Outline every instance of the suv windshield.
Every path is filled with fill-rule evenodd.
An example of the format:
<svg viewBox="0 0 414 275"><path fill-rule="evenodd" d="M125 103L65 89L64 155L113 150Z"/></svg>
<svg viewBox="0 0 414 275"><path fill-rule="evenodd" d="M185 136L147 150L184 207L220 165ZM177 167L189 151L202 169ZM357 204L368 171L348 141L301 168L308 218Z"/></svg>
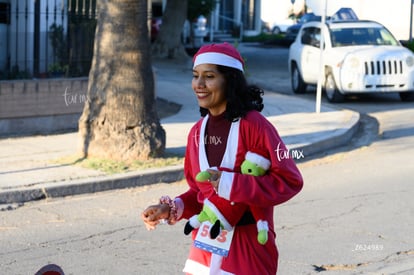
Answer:
<svg viewBox="0 0 414 275"><path fill-rule="evenodd" d="M370 27L362 28L335 28L330 30L331 39L332 43L332 47L354 46L359 45L399 45L399 42L393 37L391 33L384 28L380 28Z"/></svg>

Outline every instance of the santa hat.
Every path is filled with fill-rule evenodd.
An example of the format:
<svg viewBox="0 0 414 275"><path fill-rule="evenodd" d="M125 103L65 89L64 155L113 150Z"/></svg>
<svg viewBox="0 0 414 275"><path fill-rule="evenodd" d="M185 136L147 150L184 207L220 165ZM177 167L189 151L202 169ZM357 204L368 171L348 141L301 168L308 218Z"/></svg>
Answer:
<svg viewBox="0 0 414 275"><path fill-rule="evenodd" d="M202 46L194 56L193 61L194 65L193 68L201 64L212 64L225 66L235 68L243 72L244 62L240 54L235 47L228 43L224 42L219 44L211 44Z"/></svg>
<svg viewBox="0 0 414 275"><path fill-rule="evenodd" d="M245 159L247 160L258 165L258 166L264 168L262 169L267 170L269 169L271 164L270 160L269 160L261 155L261 154L253 152L254 151L247 151Z"/></svg>

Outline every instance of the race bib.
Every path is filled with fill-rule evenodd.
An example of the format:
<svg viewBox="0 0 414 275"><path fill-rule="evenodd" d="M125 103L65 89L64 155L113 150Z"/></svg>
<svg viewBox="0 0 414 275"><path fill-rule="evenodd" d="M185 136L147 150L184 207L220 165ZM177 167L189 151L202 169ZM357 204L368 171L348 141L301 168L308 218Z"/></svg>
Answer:
<svg viewBox="0 0 414 275"><path fill-rule="evenodd" d="M234 231L230 231L222 230L219 236L215 239L211 239L209 233L210 229L212 225L210 222L206 221L201 224L193 244L198 248L205 250L218 255L226 257L228 255Z"/></svg>

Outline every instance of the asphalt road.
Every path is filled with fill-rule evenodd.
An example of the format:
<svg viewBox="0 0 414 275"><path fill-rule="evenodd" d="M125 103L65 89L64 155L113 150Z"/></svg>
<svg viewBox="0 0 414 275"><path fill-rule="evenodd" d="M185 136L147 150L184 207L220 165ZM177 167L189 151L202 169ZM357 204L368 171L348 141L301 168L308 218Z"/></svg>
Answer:
<svg viewBox="0 0 414 275"><path fill-rule="evenodd" d="M398 110L376 114L379 121L380 135L372 135L368 142L361 143L358 137L347 146L330 151L325 155L298 164L305 180L305 187L299 195L287 203L276 207L275 218L280 253L279 272L284 275L317 274L322 271L326 274L414 274L414 236L412 232L414 225L413 215L414 203L411 196L414 192L412 169L414 165L414 134L411 120L400 120L401 112L409 112L412 118L414 111ZM140 212L149 204L155 203L160 196L166 194L175 195L187 189L184 181L170 184L160 184L131 189L32 202L24 205L12 205L0 212L0 269L2 274L31 274L43 265L49 263L59 264L67 274L180 274L190 243L189 237L183 234L183 221L174 226L162 225L155 231L148 232L139 218Z"/></svg>

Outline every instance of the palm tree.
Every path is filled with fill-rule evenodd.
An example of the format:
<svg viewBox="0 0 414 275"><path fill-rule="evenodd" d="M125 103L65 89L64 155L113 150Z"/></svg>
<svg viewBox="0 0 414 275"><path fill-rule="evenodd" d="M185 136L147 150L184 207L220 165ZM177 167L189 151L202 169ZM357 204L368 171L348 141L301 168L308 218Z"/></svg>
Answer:
<svg viewBox="0 0 414 275"><path fill-rule="evenodd" d="M161 156L164 152L165 146L165 133L160 124L156 109L154 91L154 80L151 62L151 54L147 23L147 0L100 0L98 4L98 19L95 37L93 60L89 76L88 99L79 122L79 132L81 137L83 157L94 156L119 160L143 160L153 157Z"/></svg>
<svg viewBox="0 0 414 275"><path fill-rule="evenodd" d="M185 62L189 60L189 57L186 52L183 44L181 40L181 32L182 32L184 23L187 17L187 12L188 0L168 0L166 5L165 12L163 16L163 20L160 32L157 36L157 38L152 46L152 52L153 56L160 57L166 57L172 59L180 60Z"/></svg>

